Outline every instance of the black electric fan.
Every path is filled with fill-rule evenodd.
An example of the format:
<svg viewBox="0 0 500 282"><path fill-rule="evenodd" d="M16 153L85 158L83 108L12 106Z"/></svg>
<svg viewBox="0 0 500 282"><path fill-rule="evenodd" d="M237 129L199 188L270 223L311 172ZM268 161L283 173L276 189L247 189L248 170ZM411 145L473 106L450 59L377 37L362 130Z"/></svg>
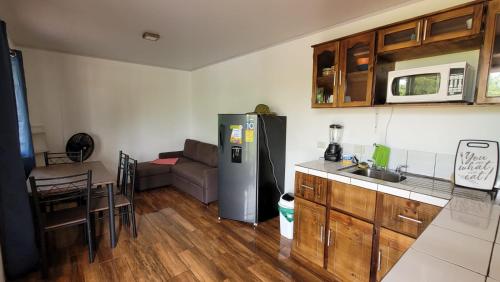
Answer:
<svg viewBox="0 0 500 282"><path fill-rule="evenodd" d="M85 133L77 133L71 137L67 142L66 147L66 152L77 152L82 151L82 157L83 161L87 160L92 154L94 150L94 141L90 135ZM68 158L76 162L80 161L77 156L68 154Z"/></svg>

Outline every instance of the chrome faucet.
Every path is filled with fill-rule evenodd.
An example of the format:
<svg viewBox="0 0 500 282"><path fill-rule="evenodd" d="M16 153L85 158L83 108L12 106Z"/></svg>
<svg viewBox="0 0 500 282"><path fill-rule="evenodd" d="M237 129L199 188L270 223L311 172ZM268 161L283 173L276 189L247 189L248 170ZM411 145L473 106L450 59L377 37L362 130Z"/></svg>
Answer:
<svg viewBox="0 0 500 282"><path fill-rule="evenodd" d="M395 172L400 174L404 171L402 171L403 168L406 169L409 167L407 165L403 165L401 164L400 166L399 164L395 170Z"/></svg>
<svg viewBox="0 0 500 282"><path fill-rule="evenodd" d="M372 169L373 169L377 170L378 168L374 161L370 159L368 159L367 162L369 163L369 167Z"/></svg>

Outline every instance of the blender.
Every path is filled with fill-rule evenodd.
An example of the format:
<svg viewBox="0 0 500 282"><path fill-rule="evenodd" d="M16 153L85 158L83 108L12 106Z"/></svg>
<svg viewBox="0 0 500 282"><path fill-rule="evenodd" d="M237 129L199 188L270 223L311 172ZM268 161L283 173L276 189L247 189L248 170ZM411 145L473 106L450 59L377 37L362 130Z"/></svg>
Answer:
<svg viewBox="0 0 500 282"><path fill-rule="evenodd" d="M342 156L342 148L340 144L340 140L342 136L343 126L338 124L331 124L330 127L330 142L324 154L324 158L325 160L337 162L341 160Z"/></svg>

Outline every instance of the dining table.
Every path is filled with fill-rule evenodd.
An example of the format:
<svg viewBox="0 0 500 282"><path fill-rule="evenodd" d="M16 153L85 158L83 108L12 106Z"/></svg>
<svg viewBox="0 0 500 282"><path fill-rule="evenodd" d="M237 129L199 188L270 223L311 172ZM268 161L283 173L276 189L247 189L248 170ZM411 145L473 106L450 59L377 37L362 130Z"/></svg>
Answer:
<svg viewBox="0 0 500 282"><path fill-rule="evenodd" d="M116 176L111 173L100 161L91 161L87 162L82 162L67 164L58 164L41 167L35 167L31 172L29 176L37 179L62 177L67 176L85 173L91 170L92 172L92 189L100 187L105 187L108 195L109 215L109 229L111 246L112 248L116 247L116 234L115 227L114 204L114 192L113 187L116 182ZM29 192L31 192L29 185L28 186Z"/></svg>

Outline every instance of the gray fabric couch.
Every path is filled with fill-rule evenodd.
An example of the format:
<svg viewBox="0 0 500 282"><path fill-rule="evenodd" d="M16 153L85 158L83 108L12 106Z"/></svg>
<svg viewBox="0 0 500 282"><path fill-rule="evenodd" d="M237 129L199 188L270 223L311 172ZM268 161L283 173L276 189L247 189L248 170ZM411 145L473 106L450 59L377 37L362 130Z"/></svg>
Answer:
<svg viewBox="0 0 500 282"><path fill-rule="evenodd" d="M179 158L178 162L174 165L159 165L146 162L138 164L136 176L136 190L142 191L154 188L172 185L180 190L189 194L206 204L217 200L217 195L218 183L217 179L218 175L217 168L217 146L201 142L195 140L187 139L185 142L183 151L169 152L160 153L158 157L162 159L169 158Z"/></svg>

